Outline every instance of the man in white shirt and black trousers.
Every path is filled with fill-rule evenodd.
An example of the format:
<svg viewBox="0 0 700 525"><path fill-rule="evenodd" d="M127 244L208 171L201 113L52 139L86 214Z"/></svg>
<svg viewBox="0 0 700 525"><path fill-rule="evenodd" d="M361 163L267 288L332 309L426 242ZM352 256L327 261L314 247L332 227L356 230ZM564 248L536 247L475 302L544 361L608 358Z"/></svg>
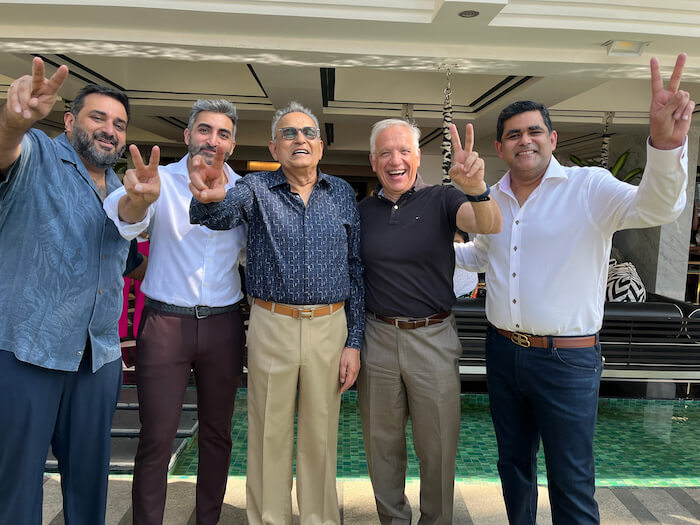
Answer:
<svg viewBox="0 0 700 525"><path fill-rule="evenodd" d="M196 513L198 525L212 525L218 522L227 480L232 442L230 435L232 413L243 362L244 330L238 304L243 297L237 261L246 239L245 225L226 231L214 231L202 226L190 224L189 207L191 198L189 174L194 157L199 155L208 163L212 162L217 149L224 148L226 160L235 149L236 108L226 100L199 100L193 105L184 137L189 153L178 162L158 168L159 150L154 146L148 165L144 165L138 150L133 144L130 149L136 169L127 171L123 188L112 193L105 202L105 209L124 237L131 238L140 233L130 225L147 216L151 241L148 269L141 289L147 297L139 331L135 359L141 429L135 463L132 497L134 525L162 524L167 485L167 471L190 371L194 370L197 392L199 427L198 443L199 455ZM222 174L231 188L239 177L225 163Z"/></svg>
<svg viewBox="0 0 700 525"><path fill-rule="evenodd" d="M603 168L562 167L552 155L557 139L545 106L532 102L516 102L505 108L498 119L496 149L511 169L491 191L503 213L503 229L499 234L481 235L457 252L457 264L474 271L486 271L486 313L491 326L486 339L487 380L492 416L499 448L498 467L510 524L535 524L537 506L536 456L541 436L544 449L553 522L557 524L592 524L600 521L596 500L593 445L602 362L598 333L602 323L606 278L612 235L616 230L654 226L674 221L684 209L687 174L687 150L685 144L694 105L687 92L678 90L686 55L679 56L668 86L665 90L656 58L651 61L652 97L646 171L638 188L619 181Z"/></svg>

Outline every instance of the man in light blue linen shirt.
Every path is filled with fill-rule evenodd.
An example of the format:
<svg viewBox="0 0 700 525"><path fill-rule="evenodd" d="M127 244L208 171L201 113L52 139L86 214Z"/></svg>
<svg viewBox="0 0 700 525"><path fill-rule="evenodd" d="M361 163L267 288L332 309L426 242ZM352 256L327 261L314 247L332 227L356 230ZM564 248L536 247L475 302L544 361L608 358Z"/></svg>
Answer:
<svg viewBox="0 0 700 525"><path fill-rule="evenodd" d="M122 275L129 246L103 212L102 199L121 184L111 168L124 152L130 105L125 94L106 86L87 86L77 95L64 119L66 132L53 140L31 126L49 114L69 70L63 65L47 80L42 59L34 58L31 74L13 81L8 91L7 103L0 108L0 314L0 412L6 423L0 435L0 525L36 525L41 523L43 470L50 445L58 461L63 493L63 514L67 523L82 525L104 524L110 451L110 428L121 384L121 356L118 326L122 302Z"/></svg>

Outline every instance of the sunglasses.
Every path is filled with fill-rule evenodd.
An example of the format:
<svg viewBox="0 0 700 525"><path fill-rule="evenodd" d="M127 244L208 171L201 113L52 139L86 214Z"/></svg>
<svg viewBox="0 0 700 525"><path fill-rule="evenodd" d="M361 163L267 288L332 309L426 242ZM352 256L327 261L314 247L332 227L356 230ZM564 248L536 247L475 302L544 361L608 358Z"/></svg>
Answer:
<svg viewBox="0 0 700 525"><path fill-rule="evenodd" d="M284 127L279 129L280 134L283 139L288 140L295 140L299 132L301 132L305 138L312 140L317 138L321 131L317 128L308 126L302 128L288 127Z"/></svg>

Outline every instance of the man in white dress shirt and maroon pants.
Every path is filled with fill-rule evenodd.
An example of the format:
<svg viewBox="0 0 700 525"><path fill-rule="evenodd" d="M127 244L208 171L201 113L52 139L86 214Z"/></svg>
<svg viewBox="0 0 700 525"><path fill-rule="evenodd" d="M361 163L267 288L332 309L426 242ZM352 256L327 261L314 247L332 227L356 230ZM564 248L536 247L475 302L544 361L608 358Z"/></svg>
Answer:
<svg viewBox="0 0 700 525"><path fill-rule="evenodd" d="M228 474L231 447L230 426L243 360L244 331L238 303L243 297L237 261L246 239L245 226L225 231L214 231L202 226L190 224L189 208L192 195L189 189L189 172L193 158L198 155L211 164L217 149L224 148L227 158L233 153L236 119L236 108L226 100L200 100L194 104L184 136L189 152L181 161L158 169L159 151L154 146L149 164L144 166L136 146L130 146L136 169L127 171L123 188L112 193L105 202L105 209L126 238L139 234L129 225L147 216L151 238L149 266L141 289L147 297L137 340L136 371L141 427L135 463L132 498L134 525L161 525L163 518L167 485L167 470L190 370L194 370L197 392L199 427L198 443L199 449L196 513L197 525L213 525L218 522ZM232 187L239 177L224 163L227 187Z"/></svg>
<svg viewBox="0 0 700 525"><path fill-rule="evenodd" d="M510 524L535 524L537 506L536 456L541 436L547 467L548 485L554 525L600 523L596 501L593 444L602 362L597 334L602 324L606 277L612 235L616 230L654 226L675 220L684 208L687 171L685 140L694 106L687 93L678 89L686 56L680 55L666 91L656 58L651 61L652 95L646 171L639 188L621 182L603 168L563 168L552 155L557 137L545 106L531 102L516 102L504 109L498 120L496 149L511 169L491 191L503 213L503 230L498 234L478 236L473 244L456 246L458 264L472 270L486 270L486 314L492 325L486 339L487 374L491 411L499 448L498 466Z"/></svg>

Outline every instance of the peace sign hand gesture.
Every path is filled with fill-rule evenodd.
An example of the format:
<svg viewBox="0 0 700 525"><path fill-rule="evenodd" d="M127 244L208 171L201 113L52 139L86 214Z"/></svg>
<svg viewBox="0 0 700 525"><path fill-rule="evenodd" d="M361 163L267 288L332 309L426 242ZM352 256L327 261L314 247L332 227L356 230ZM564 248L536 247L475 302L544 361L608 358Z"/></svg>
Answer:
<svg viewBox="0 0 700 525"><path fill-rule="evenodd" d="M214 159L211 165L207 164L204 160L201 155L196 155L192 160L192 166L190 170L190 189L195 199L204 204L222 201L226 196L226 190L225 186L227 181L223 168L225 152L223 147L217 147Z"/></svg>
<svg viewBox="0 0 700 525"><path fill-rule="evenodd" d="M470 123L466 125L465 134L465 146L463 150L457 128L454 124L450 124L450 131L453 149L453 164L448 173L451 179L467 194L476 196L486 192L486 184L484 181L484 161L479 156L478 152L473 151L474 139L474 134L473 125Z"/></svg>
<svg viewBox="0 0 700 525"><path fill-rule="evenodd" d="M682 145L691 123L691 116L695 106L687 91L678 90L687 56L684 52L678 56L667 90L665 89L657 57L650 60L652 97L650 112L650 131L651 145L658 149L673 149Z"/></svg>
<svg viewBox="0 0 700 525"><path fill-rule="evenodd" d="M32 62L32 74L23 76L15 80L9 87L7 97L7 123L12 126L26 131L36 122L48 116L52 109L56 100L58 91L68 76L68 68L64 65L60 66L57 70L49 79L45 78L45 67L41 58L35 57Z"/></svg>
<svg viewBox="0 0 700 525"><path fill-rule="evenodd" d="M128 147L135 167L127 170L123 181L126 192L132 206L142 209L144 213L146 208L159 197L160 187L160 181L158 172L158 168L160 159L160 151L158 146L153 146L148 165L145 165L143 159L137 146L132 144Z"/></svg>

